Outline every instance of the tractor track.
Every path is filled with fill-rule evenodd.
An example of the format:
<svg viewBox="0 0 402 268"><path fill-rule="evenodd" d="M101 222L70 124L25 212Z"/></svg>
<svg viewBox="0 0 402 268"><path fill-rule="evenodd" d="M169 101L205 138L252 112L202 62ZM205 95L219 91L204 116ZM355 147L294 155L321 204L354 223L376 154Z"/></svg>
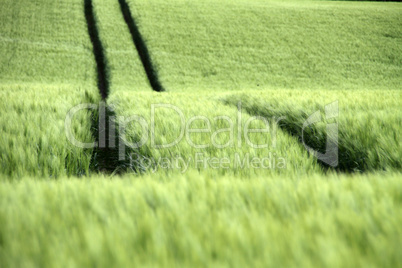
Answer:
<svg viewBox="0 0 402 268"><path fill-rule="evenodd" d="M84 7L86 20L89 34L91 42L93 46L93 50L96 63L97 75L98 84L99 92L103 100L107 99L109 92L109 85L107 65L108 65L107 60L104 53L104 49L101 41L99 36L99 32L96 23L92 0L84 0Z"/></svg>
<svg viewBox="0 0 402 268"><path fill-rule="evenodd" d="M97 84L102 101L99 105L99 110L93 110L91 117L92 117L91 128L92 136L95 138L97 146L93 150L90 166L90 170L97 172L112 173L116 171L119 167L121 165L118 160L118 149L115 143L119 141L119 136L114 124L110 118L115 118L116 116L113 110L108 107L106 103L106 100L109 94L109 90L108 63L104 53L104 49L99 36L99 32L96 23L95 15L92 0L84 0L84 10L88 29L88 33L93 47L93 51L96 64Z"/></svg>
<svg viewBox="0 0 402 268"><path fill-rule="evenodd" d="M120 5L121 11L123 15L124 19L131 34L133 42L135 46L140 58L144 68L150 84L153 90L159 92L165 91L165 90L159 80L157 71L153 65L148 49L142 36L139 30L134 18L131 13L130 8L126 0L118 0Z"/></svg>
<svg viewBox="0 0 402 268"><path fill-rule="evenodd" d="M104 47L103 47L96 21L96 16L92 0L84 0L84 11L89 35L93 48L94 59L96 63L97 83L99 93L102 99L98 110L92 112L92 125L91 130L97 144L92 153L92 157L90 167L92 171L115 174L124 172L124 170L130 169L134 171L138 171L137 167L129 162L128 157L124 160L119 160L119 143L123 142L120 138L118 123L115 119L117 118L115 113L106 103L110 92L109 67ZM154 91L160 92L165 91L158 79L157 72L152 63L145 43L131 14L128 4L125 0L119 0L120 5L123 17L131 34L133 41L141 60L151 86Z"/></svg>

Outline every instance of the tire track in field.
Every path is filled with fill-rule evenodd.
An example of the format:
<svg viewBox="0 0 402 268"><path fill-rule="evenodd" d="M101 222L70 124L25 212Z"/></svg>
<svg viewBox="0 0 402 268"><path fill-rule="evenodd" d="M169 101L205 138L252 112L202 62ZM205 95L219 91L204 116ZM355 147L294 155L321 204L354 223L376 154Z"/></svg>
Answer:
<svg viewBox="0 0 402 268"><path fill-rule="evenodd" d="M296 139L300 146L306 149L306 145L316 150L320 153L328 153L327 159L323 159L317 158L314 154L307 150L308 154L316 157L318 164L322 167L324 171L333 170L344 173L361 173L369 171L374 171L377 169L369 169L365 160L368 158L368 152L363 150L352 144L345 141L341 132L338 132L339 136L339 140L335 141L337 152L326 152L326 145L328 141L327 133L325 132L321 133L316 127L310 126L305 133L304 130L303 123L307 120L309 115L305 114L302 121L291 112L283 113L276 112L275 109L267 109L268 106L251 105L241 106L251 116L260 116L264 118L280 118L282 119L277 121L278 127L283 131ZM232 107L238 104L242 99L234 98L223 100L223 103ZM337 158L337 165L331 165L327 162L322 160L328 160Z"/></svg>
<svg viewBox="0 0 402 268"><path fill-rule="evenodd" d="M107 60L104 53L104 49L101 41L99 36L99 32L96 23L92 0L84 0L84 8L88 31L93 47L93 50L97 68L97 72L98 86L100 94L104 100L108 97L109 91L109 84L107 66Z"/></svg>
<svg viewBox="0 0 402 268"><path fill-rule="evenodd" d="M92 0L84 0L84 10L90 39L93 46L93 51L96 63L98 87L102 100L99 104L97 109L93 110L91 117L91 132L96 141L97 146L93 149L90 166L91 171L113 174L122 174L128 170L136 172L143 170L143 167L131 162L131 155L134 153L138 154L140 153L127 150L123 159L121 161L119 149L120 144L124 143L119 132L120 127L115 112L106 102L109 95L109 90L110 86L109 79L109 68L107 59L104 52L105 51L100 38L96 22L96 17ZM87 97L87 102L93 103L96 101Z"/></svg>
<svg viewBox="0 0 402 268"><path fill-rule="evenodd" d="M93 47L94 56L96 63L98 86L99 92L103 100L100 104L98 109L93 110L91 117L92 117L91 128L92 136L95 138L97 146L93 149L90 167L92 171L109 173L116 172L124 163L119 163L119 153L116 145L119 140L119 135L114 122L110 119L116 118L114 111L107 106L106 101L109 94L108 62L105 56L103 46L99 36L99 32L96 23L95 15L92 0L84 0L84 10L88 29L88 33Z"/></svg>
<svg viewBox="0 0 402 268"><path fill-rule="evenodd" d="M153 90L159 92L165 91L165 90L159 80L158 74L152 63L149 53L148 49L135 21L126 0L118 0L119 2L122 14L131 34L133 42L136 48L139 55L147 76L150 84Z"/></svg>

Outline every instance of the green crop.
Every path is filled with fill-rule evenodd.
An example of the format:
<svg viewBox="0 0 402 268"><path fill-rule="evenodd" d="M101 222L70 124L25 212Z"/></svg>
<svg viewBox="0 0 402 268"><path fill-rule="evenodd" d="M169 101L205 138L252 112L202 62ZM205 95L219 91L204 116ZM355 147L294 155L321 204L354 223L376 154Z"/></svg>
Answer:
<svg viewBox="0 0 402 268"><path fill-rule="evenodd" d="M217 2L212 0L189 1L181 0L170 2L159 0L128 0L137 19L141 31L150 49L152 58L159 71L160 77L167 90L176 91L191 91L205 89L218 91L240 89L376 89L401 89L402 49L401 43L402 29L400 20L401 6L397 3L319 2L291 1L264 1L226 0Z"/></svg>
<svg viewBox="0 0 402 268"><path fill-rule="evenodd" d="M255 267L396 267L402 263L400 226L402 221L401 147L402 31L400 16L402 7L399 3L315 1L211 0L45 0L27 1L1 0L0 17L0 204L0 267L125 267L130 266ZM79 142L99 144L93 148L76 147L66 134L69 130ZM86 106L71 118L72 126L66 129L69 110ZM327 144L337 144L328 153L324 155ZM315 123L309 122L313 115L321 117Z"/></svg>
<svg viewBox="0 0 402 268"><path fill-rule="evenodd" d="M247 179L230 176L212 177L196 172L190 172L183 175L160 174L138 177L127 176L111 179L103 176L81 179L61 178L57 181L23 179L19 182L4 182L0 184L0 242L0 263L1 267L20 266L50 267L67 265L76 267L89 266L193 266L208 267L212 266L317 267L342 267L346 266L383 267L396 267L401 261L399 246L401 239L399 228L402 217L402 189L399 174L381 174L352 176L312 176L290 177L264 176Z"/></svg>

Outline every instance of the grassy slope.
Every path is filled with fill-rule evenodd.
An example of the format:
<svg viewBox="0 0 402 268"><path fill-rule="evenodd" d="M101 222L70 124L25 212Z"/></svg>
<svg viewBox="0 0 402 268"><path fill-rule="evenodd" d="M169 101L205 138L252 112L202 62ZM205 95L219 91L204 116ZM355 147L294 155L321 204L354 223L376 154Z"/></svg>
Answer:
<svg viewBox="0 0 402 268"><path fill-rule="evenodd" d="M401 43L402 27L400 17L402 6L397 3L377 3L273 1L212 1L208 0L192 1L178 0L173 3L160 0L129 0L130 4L156 64L159 68L161 79L168 91L206 89L221 90L270 88L319 89L401 89L402 49Z"/></svg>
<svg viewBox="0 0 402 268"><path fill-rule="evenodd" d="M95 81L94 63L91 44L88 36L82 2L78 0L66 1L51 1L45 0L20 2L4 0L0 12L0 54L0 108L2 112L0 123L2 134L0 138L0 172L10 176L35 175L50 176L82 174L88 170L91 153L72 146L66 139L64 121L68 111L75 105L98 99L98 94ZM89 142L91 138L89 114L81 111L73 121L73 130L78 140Z"/></svg>
<svg viewBox="0 0 402 268"><path fill-rule="evenodd" d="M2 63L0 73L1 84L10 83L33 83L80 84L87 83L91 85L95 78L93 67L92 47L88 37L85 19L83 12L83 3L79 0L72 0L66 1L60 0L54 1L40 0L35 2L29 1L20 1L2 0L0 27L0 40Z"/></svg>
<svg viewBox="0 0 402 268"><path fill-rule="evenodd" d="M401 238L400 225L402 214L402 191L399 174L384 174L349 177L344 176L284 178L258 177L249 180L225 175L217 179L191 172L181 176L153 175L140 178L127 176L123 179L110 179L101 177L83 179L63 179L55 181L24 179L19 182L0 183L0 267L25 266L52 267L65 266L78 267L143 266L147 265L169 267L178 265L209 267L213 266L308 267L397 267L402 261L399 248Z"/></svg>

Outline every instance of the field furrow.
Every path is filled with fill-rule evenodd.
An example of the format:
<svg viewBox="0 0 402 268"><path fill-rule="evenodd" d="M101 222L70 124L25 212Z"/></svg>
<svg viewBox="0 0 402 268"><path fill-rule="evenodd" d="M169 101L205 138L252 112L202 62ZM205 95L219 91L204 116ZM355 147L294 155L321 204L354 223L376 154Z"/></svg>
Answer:
<svg viewBox="0 0 402 268"><path fill-rule="evenodd" d="M142 37L134 18L131 13L130 8L126 0L119 0L120 7L126 23L129 29L135 46L137 50L148 78L150 84L153 90L158 92L165 91L159 80L157 71L154 67L147 47Z"/></svg>
<svg viewBox="0 0 402 268"><path fill-rule="evenodd" d="M85 15L87 23L88 31L92 44L96 63L97 65L97 75L99 92L102 98L102 99L106 99L109 93L108 67L107 59L104 54L104 49L101 41L99 35L98 27L96 24L96 22L93 5L93 0L85 0Z"/></svg>

